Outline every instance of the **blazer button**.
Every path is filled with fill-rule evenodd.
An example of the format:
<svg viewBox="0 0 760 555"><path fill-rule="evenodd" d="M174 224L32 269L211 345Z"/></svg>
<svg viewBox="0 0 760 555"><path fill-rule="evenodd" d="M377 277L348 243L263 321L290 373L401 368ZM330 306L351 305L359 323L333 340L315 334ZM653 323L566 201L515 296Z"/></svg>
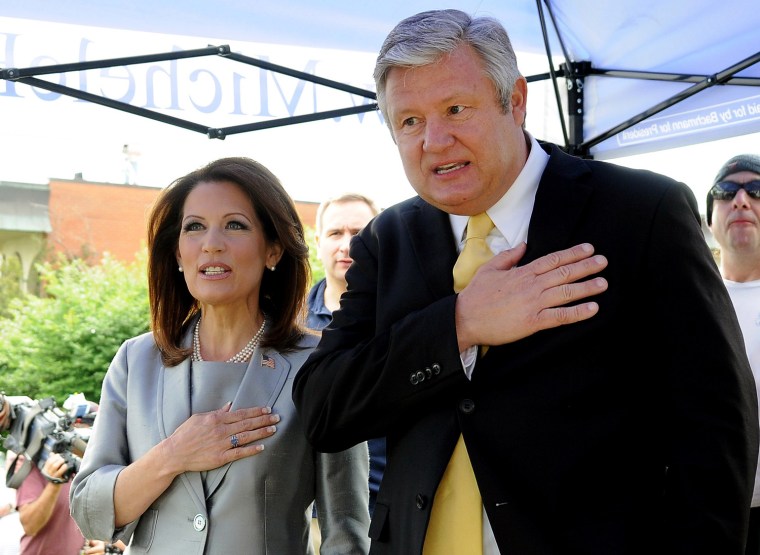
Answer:
<svg viewBox="0 0 760 555"><path fill-rule="evenodd" d="M434 375L436 375L440 374L441 368L439 364L438 363L434 363L432 366L432 370Z"/></svg>
<svg viewBox="0 0 760 555"><path fill-rule="evenodd" d="M197 514L194 518L193 523L194 529L199 532L204 530L207 522L205 517L201 514Z"/></svg>
<svg viewBox="0 0 760 555"><path fill-rule="evenodd" d="M475 409L475 402L470 399L464 399L460 401L459 406L461 411L466 414L471 414Z"/></svg>
<svg viewBox="0 0 760 555"><path fill-rule="evenodd" d="M425 508L427 505L427 498L425 495L421 494L417 494L416 497L416 507L421 510Z"/></svg>

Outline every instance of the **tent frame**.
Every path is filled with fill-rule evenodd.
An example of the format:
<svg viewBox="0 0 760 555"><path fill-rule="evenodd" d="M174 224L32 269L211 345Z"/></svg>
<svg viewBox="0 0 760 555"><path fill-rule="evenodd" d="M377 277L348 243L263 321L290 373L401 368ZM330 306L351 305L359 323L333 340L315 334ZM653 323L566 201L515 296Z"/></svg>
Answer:
<svg viewBox="0 0 760 555"><path fill-rule="evenodd" d="M232 52L228 44L204 48L166 53L24 68L0 68L0 79L17 82L133 114L204 134L210 138L223 140L230 135L378 110L375 92ZM218 56L362 97L371 102L361 105L303 115L271 119L266 121L226 127L211 127L73 88L37 78L45 75L200 57L212 55ZM712 75L668 73L592 67L591 61L570 61L548 1L544 1L566 61L555 70L542 0L536 0L546 55L549 62L549 72L525 77L529 83L551 79L564 141L563 149L567 152L585 158L592 158L591 148L638 123L702 91L715 86L732 85L760 87L760 78L748 77L736 77L737 73L760 62L760 51ZM693 84L689 87L590 139L584 138L584 83L589 76L666 81ZM561 77L566 79L566 111L564 111L558 82Z"/></svg>
<svg viewBox="0 0 760 555"><path fill-rule="evenodd" d="M205 134L210 138L223 140L229 135L306 122L377 110L377 104L373 103L341 109L317 112L308 115L277 118L261 122L225 127L210 127L188 120L166 115L162 113L38 78L36 76L62 73L192 58L214 55L261 68L374 100L376 97L374 92L349 85L232 52L228 44L197 49L156 54L98 60L76 63L50 65L31 68L14 68L0 69L0 79L14 81L148 118L189 130Z"/></svg>

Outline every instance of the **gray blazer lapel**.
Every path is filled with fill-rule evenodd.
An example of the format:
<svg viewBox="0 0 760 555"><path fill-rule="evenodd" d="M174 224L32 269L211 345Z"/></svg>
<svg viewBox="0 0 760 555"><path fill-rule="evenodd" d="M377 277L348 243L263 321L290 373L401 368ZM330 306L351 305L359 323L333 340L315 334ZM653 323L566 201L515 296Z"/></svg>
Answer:
<svg viewBox="0 0 760 555"><path fill-rule="evenodd" d="M159 394L157 415L160 433L163 438L170 436L180 425L190 417L191 413L189 392L190 388L190 359L188 358L175 367L168 368L161 366L159 372Z"/></svg>
<svg viewBox="0 0 760 555"><path fill-rule="evenodd" d="M256 406L273 406L281 392L289 373L291 366L290 362L279 353L270 349L262 349L257 347L253 354L236 396L233 402L231 410Z"/></svg>
<svg viewBox="0 0 760 555"><path fill-rule="evenodd" d="M158 390L159 394L157 416L160 435L164 439L169 436L185 421L190 417L190 398L188 394L182 395L177 392L189 392L190 384L190 359L188 358L175 367L168 368L161 366L159 372L159 385ZM199 472L186 472L181 474L179 478L187 490L199 513L205 511L205 502L201 477Z"/></svg>
<svg viewBox="0 0 760 555"><path fill-rule="evenodd" d="M168 437L184 422L191 416L190 397L190 379L191 363L189 357L175 367L168 368L161 366L159 370L159 381L157 405L157 415L159 431L162 438ZM185 472L179 477L188 492L199 512L205 512L205 502L201 477L199 472ZM183 346L189 346L193 327L189 326L183 341Z"/></svg>
<svg viewBox="0 0 760 555"><path fill-rule="evenodd" d="M290 372L291 364L287 359L278 353L269 349L256 348L248 365L247 369L230 410L259 406L267 406L272 407L282 391ZM206 485L209 497L214 493L221 483L231 464L227 464L219 468L209 471L206 476Z"/></svg>

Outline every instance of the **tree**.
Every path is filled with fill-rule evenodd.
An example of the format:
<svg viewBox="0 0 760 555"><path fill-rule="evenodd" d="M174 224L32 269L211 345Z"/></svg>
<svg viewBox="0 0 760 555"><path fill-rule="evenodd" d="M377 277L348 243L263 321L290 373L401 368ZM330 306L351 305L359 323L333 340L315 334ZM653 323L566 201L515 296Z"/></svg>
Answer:
<svg viewBox="0 0 760 555"><path fill-rule="evenodd" d="M312 272L312 285L316 283L324 277L324 267L317 254L317 249L315 237L316 233L315 228L309 226L305 226L305 239L309 247L309 260Z"/></svg>
<svg viewBox="0 0 760 555"><path fill-rule="evenodd" d="M3 339L3 347L0 351L0 390L10 395L24 395L36 399L52 396L61 404L72 393L83 393L88 400L99 402L102 379L122 341L149 330L149 310L145 255L140 256L135 264L125 265L106 254L99 265L90 266L80 259L42 264L39 269L41 281L44 285L44 296L25 295L12 301L8 308L8 317L0 320L0 335Z"/></svg>
<svg viewBox="0 0 760 555"><path fill-rule="evenodd" d="M6 256L2 261L2 265L0 265L0 318L7 316L8 312L8 306L12 300L22 295L21 285L22 271L21 262L17 256Z"/></svg>

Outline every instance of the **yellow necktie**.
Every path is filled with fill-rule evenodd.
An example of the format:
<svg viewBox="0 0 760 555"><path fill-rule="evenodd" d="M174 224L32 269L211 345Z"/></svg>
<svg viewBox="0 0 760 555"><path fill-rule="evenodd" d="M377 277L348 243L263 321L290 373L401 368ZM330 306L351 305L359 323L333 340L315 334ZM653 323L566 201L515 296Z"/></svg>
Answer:
<svg viewBox="0 0 760 555"><path fill-rule="evenodd" d="M489 216L484 212L470 217L467 226L467 231L464 246L453 268L454 282L454 291L459 292L467 285L481 265L494 256L486 242L486 238L494 226Z"/></svg>
<svg viewBox="0 0 760 555"><path fill-rule="evenodd" d="M451 458L436 492L429 525L426 534L423 555L463 554L472 555L482 555L482 501L464 441L460 435ZM465 244L454 267L454 288L458 293L467 285L479 266L491 258L493 254L485 240L494 225L485 212L471 217L468 222Z"/></svg>

